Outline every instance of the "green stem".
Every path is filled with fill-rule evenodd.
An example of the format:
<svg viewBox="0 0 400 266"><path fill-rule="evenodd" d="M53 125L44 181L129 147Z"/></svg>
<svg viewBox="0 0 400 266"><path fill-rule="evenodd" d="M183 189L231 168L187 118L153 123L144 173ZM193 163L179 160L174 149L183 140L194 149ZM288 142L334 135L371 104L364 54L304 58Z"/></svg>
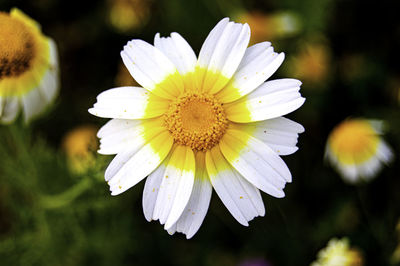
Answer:
<svg viewBox="0 0 400 266"><path fill-rule="evenodd" d="M356 187L356 192L361 209L362 212L365 218L366 224L371 234L379 244L382 248L384 244L384 242L380 236L380 235L375 229L374 223L373 219L369 214L367 207L366 207L364 202L362 193L360 188L358 187Z"/></svg>
<svg viewBox="0 0 400 266"><path fill-rule="evenodd" d="M29 134L26 134L25 130L29 130L27 128L23 128L21 125L17 124L13 124L9 126L8 125L8 129L14 145L15 150L16 148L16 153L19 158L17 159L22 159L29 166L31 170L32 171L36 172L36 168L32 160L32 156L29 154L28 147L29 149L31 144L30 141Z"/></svg>
<svg viewBox="0 0 400 266"><path fill-rule="evenodd" d="M40 197L39 202L39 203L43 208L48 209L54 209L63 207L68 205L78 197L89 188L92 184L91 180L88 178L82 178L82 180L78 183L71 187L67 190L59 194L55 195L45 195Z"/></svg>

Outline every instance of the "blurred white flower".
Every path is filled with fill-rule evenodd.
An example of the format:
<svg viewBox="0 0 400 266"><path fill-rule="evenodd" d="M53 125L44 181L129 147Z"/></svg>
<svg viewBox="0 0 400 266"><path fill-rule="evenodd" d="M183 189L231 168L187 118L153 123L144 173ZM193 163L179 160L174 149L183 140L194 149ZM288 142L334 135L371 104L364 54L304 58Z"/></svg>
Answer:
<svg viewBox="0 0 400 266"><path fill-rule="evenodd" d="M326 149L326 157L336 168L342 176L344 180L351 183L355 183L362 180L367 181L376 176L383 164L389 163L393 157L393 153L391 149L381 137L383 129L383 122L377 120L355 119L347 119L333 129L328 138Z"/></svg>
<svg viewBox="0 0 400 266"><path fill-rule="evenodd" d="M84 173L89 169L93 167L96 163L95 152L98 148L99 145L96 137L96 133L98 129L98 127L88 124L90 125L83 125L75 128L70 131L63 137L62 142L62 147L66 154L67 155L68 165L71 171L79 174Z"/></svg>
<svg viewBox="0 0 400 266"><path fill-rule="evenodd" d="M313 266L363 266L363 259L361 253L357 249L351 248L350 249L349 240L346 238L339 239L333 238L328 243L327 247L319 251L317 256L317 260L310 265Z"/></svg>
<svg viewBox="0 0 400 266"><path fill-rule="evenodd" d="M40 114L54 99L58 91L59 87L58 62L57 49L53 40L43 35L40 29L40 25L19 10L15 8L10 13L0 12L0 118L0 122L5 123L13 123L22 107L25 122L29 122L34 117Z"/></svg>

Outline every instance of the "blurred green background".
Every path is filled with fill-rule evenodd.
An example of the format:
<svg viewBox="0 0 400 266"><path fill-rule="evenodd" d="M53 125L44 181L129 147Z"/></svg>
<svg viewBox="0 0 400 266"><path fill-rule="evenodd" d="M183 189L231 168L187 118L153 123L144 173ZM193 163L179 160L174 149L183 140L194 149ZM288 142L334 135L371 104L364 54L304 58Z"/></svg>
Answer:
<svg viewBox="0 0 400 266"><path fill-rule="evenodd" d="M362 117L386 120L388 128L385 138L397 156L400 145L400 5L399 1L315 0L231 0L202 0L196 1L174 0L133 0L71 1L38 0L34 1L0 0L0 10L8 12L12 7L17 7L41 24L44 34L54 39L58 45L61 71L61 90L57 101L46 114L27 127L20 122L0 128L0 265L238 265L254 258L262 259L273 265L308 265L315 260L317 252L333 237L349 236L351 244L362 251L366 265L388 265L397 263L392 255L400 239L396 227L400 214L400 169L398 157L370 183L353 186L344 183L337 172L323 161L326 139L332 128L347 117ZM104 170L112 157L90 153L87 166L74 171L65 148L65 134L78 126L89 125L98 129L107 120L94 117L87 112L100 92L116 86L130 85L133 81L121 65L120 51L129 39L138 38L152 43L156 32L164 36L174 31L179 32L191 45L197 54L208 33L219 20L226 16L250 24L256 42L263 40L271 41L277 52L285 51L286 59L273 78L292 77L302 80L302 95L307 99L302 108L287 116L303 125L306 130L299 138L299 152L283 158L293 174L293 182L285 187L286 197L280 200L263 193L267 215L254 219L247 228L237 223L214 192L208 213L198 233L189 241L181 234L169 235L158 222L148 223L144 218L141 202L144 181L117 197L111 197L103 178Z"/></svg>

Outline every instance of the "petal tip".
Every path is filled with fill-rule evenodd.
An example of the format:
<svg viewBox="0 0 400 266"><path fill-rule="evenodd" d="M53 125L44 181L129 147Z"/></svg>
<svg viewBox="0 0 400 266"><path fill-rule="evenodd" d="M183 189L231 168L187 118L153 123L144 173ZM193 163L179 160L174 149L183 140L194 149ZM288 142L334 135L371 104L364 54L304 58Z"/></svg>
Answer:
<svg viewBox="0 0 400 266"><path fill-rule="evenodd" d="M272 195L277 198L284 198L285 196L285 194L283 190L280 190L279 193L274 194L276 195ZM289 183L292 181L288 182Z"/></svg>
<svg viewBox="0 0 400 266"><path fill-rule="evenodd" d="M97 111L96 113L95 108L89 108L88 111L90 114L97 116Z"/></svg>

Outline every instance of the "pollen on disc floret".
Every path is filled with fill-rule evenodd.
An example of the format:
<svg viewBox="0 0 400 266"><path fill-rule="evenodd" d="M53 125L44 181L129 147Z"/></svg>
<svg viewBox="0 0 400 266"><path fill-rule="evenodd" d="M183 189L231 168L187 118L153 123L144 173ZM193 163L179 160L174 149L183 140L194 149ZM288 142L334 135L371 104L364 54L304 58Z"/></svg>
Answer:
<svg viewBox="0 0 400 266"><path fill-rule="evenodd" d="M23 23L12 17L8 14L0 11L0 37L0 61L0 78L20 75L29 69L31 62L35 55L35 42L33 37L27 28ZM7 35L7 39L3 37Z"/></svg>
<svg viewBox="0 0 400 266"><path fill-rule="evenodd" d="M184 93L173 102L172 102L168 111L164 116L166 126L172 135L176 143L188 146L194 150L205 151L216 145L224 134L228 125L228 121L226 118L222 104L220 103L211 95L203 93Z"/></svg>

